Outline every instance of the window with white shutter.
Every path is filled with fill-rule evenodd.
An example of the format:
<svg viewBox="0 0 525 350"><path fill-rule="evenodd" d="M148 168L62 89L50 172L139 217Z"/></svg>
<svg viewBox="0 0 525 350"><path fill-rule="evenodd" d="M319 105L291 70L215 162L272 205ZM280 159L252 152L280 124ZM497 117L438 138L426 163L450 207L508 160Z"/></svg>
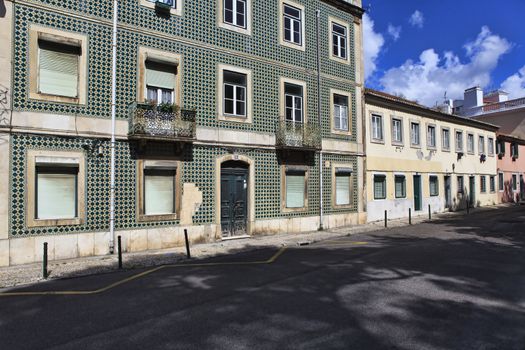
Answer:
<svg viewBox="0 0 525 350"><path fill-rule="evenodd" d="M81 47L69 45L43 40L38 40L38 93L75 98L78 98L79 76L79 59L81 52Z"/></svg>
<svg viewBox="0 0 525 350"><path fill-rule="evenodd" d="M175 213L175 170L167 170L145 169L144 172L144 215L167 215Z"/></svg>
<svg viewBox="0 0 525 350"><path fill-rule="evenodd" d="M164 103L171 104L175 101L177 66L164 63L161 63L147 60L145 63L146 71L146 84L147 94L146 99L151 102L158 104Z"/></svg>
<svg viewBox="0 0 525 350"><path fill-rule="evenodd" d="M302 170L295 170L288 169L285 173L285 202L286 208L304 208L305 206L306 177L306 171Z"/></svg>
<svg viewBox="0 0 525 350"><path fill-rule="evenodd" d="M78 190L78 166L62 166L36 166L36 194L35 219L42 220L73 219L78 216L77 200Z"/></svg>
<svg viewBox="0 0 525 350"><path fill-rule="evenodd" d="M351 192L352 168L345 168L335 168L335 205L340 206L347 205L351 205Z"/></svg>

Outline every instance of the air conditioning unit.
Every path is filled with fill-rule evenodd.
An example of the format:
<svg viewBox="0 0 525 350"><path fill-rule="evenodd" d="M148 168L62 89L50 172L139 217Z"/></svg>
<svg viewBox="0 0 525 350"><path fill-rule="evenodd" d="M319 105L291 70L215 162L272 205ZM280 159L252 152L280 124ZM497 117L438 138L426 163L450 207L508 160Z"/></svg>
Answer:
<svg viewBox="0 0 525 350"><path fill-rule="evenodd" d="M159 14L165 15L169 15L171 10L172 9L174 4L174 0L157 0L155 3L155 11Z"/></svg>

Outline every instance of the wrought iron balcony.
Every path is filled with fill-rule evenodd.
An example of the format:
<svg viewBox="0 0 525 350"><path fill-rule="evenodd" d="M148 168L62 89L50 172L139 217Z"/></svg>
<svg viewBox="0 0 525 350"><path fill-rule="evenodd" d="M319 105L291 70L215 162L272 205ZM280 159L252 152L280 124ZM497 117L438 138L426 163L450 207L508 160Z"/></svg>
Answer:
<svg viewBox="0 0 525 350"><path fill-rule="evenodd" d="M178 109L172 110L148 104L133 103L129 108L129 132L128 136L130 139L149 140L179 141L184 142L192 142L196 136L196 112L192 110Z"/></svg>
<svg viewBox="0 0 525 350"><path fill-rule="evenodd" d="M276 136L276 147L284 149L289 149L308 150L313 151L321 149L321 135L319 127L317 124L307 123L300 123L282 120L280 120L277 125Z"/></svg>

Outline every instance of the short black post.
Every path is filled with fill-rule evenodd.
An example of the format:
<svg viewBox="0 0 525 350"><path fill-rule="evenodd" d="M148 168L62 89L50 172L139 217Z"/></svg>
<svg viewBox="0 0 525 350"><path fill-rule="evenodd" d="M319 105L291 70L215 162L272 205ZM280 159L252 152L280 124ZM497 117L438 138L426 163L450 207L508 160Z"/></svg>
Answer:
<svg viewBox="0 0 525 350"><path fill-rule="evenodd" d="M412 225L411 210L411 208L409 208L409 225Z"/></svg>
<svg viewBox="0 0 525 350"><path fill-rule="evenodd" d="M122 269L122 248L121 241L121 237L119 234L118 239L118 268L121 269Z"/></svg>
<svg viewBox="0 0 525 350"><path fill-rule="evenodd" d="M44 279L47 279L48 275L48 271L47 267L48 261L48 244L49 243L45 242L43 244L43 271L42 269Z"/></svg>
<svg viewBox="0 0 525 350"><path fill-rule="evenodd" d="M188 259L191 259L191 255L190 250L188 236L187 229L184 229L185 240L187 256Z"/></svg>
<svg viewBox="0 0 525 350"><path fill-rule="evenodd" d="M431 206L429 203L428 208L429 221L430 219L431 221Z"/></svg>
<svg viewBox="0 0 525 350"><path fill-rule="evenodd" d="M388 222L387 210L385 210L384 213L384 225L386 229L388 226L387 222Z"/></svg>

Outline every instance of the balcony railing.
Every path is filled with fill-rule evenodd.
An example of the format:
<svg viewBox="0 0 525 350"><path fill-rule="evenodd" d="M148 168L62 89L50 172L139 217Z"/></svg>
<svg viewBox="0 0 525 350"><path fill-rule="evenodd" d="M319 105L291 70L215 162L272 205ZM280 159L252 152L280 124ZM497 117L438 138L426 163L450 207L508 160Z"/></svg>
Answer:
<svg viewBox="0 0 525 350"><path fill-rule="evenodd" d="M129 132L128 137L131 139L142 139L157 140L192 142L196 136L196 112L192 110L179 109L177 110L162 109L159 107L146 104L133 103L129 108Z"/></svg>
<svg viewBox="0 0 525 350"><path fill-rule="evenodd" d="M316 151L321 149L321 135L319 127L317 124L292 122L290 121L280 120L277 125L276 136L276 145L278 148L299 149Z"/></svg>
<svg viewBox="0 0 525 350"><path fill-rule="evenodd" d="M492 113L500 111L510 110L518 108L525 108L525 98L520 98L518 99L510 100L508 101L490 104L485 105L472 108L465 111L465 116L470 117L479 115Z"/></svg>

